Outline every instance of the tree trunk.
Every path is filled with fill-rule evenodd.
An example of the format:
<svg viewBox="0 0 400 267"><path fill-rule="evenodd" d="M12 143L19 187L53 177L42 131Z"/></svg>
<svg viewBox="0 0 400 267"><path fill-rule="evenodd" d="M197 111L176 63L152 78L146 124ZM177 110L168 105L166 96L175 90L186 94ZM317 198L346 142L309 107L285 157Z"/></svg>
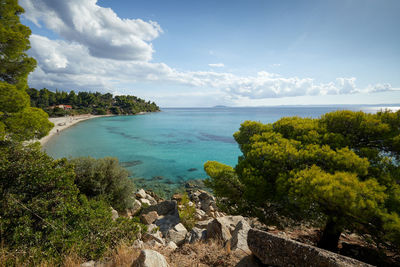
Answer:
<svg viewBox="0 0 400 267"><path fill-rule="evenodd" d="M342 228L339 223L332 218L330 217L327 222L325 228L321 237L317 245L320 248L335 252L338 250L338 246L339 240L342 230Z"/></svg>

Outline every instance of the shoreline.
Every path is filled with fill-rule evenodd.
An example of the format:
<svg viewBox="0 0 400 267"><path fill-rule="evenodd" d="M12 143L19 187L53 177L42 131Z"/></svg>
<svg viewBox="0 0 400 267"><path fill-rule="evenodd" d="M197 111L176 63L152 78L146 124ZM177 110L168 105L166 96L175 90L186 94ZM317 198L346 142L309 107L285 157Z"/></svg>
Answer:
<svg viewBox="0 0 400 267"><path fill-rule="evenodd" d="M42 147L53 137L58 134L62 131L80 122L94 118L105 117L116 116L114 115L99 115L83 114L85 115L81 115L62 117L57 117L49 118L49 122L50 120L54 125L54 127L50 130L49 134L42 138L36 141L39 141Z"/></svg>

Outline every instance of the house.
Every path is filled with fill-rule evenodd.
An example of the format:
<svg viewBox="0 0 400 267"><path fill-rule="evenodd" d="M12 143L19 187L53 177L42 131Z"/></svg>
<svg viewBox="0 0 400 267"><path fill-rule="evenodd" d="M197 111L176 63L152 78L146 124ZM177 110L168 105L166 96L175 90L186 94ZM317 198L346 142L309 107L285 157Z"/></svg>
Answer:
<svg viewBox="0 0 400 267"><path fill-rule="evenodd" d="M72 108L72 106L70 105L66 105L60 104L62 105L57 105L49 107L52 109L57 108L59 108L65 110L71 110Z"/></svg>

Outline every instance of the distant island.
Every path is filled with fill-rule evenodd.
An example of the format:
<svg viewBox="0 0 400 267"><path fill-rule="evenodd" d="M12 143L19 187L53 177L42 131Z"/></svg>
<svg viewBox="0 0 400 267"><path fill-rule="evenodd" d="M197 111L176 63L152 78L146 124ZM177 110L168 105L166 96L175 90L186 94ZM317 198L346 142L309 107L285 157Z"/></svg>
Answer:
<svg viewBox="0 0 400 267"><path fill-rule="evenodd" d="M221 105L217 105L212 108L228 108L228 106Z"/></svg>
<svg viewBox="0 0 400 267"><path fill-rule="evenodd" d="M45 88L38 90L34 88L29 88L27 91L31 100L31 106L41 108L52 117L59 117L69 115L91 114L96 115L104 115L108 114L123 115L131 115L146 112L153 112L160 111L160 108L154 102L146 101L135 96L126 95L114 96L110 93L103 94L98 92L80 92L76 93L73 91L68 92L62 91L53 92Z"/></svg>

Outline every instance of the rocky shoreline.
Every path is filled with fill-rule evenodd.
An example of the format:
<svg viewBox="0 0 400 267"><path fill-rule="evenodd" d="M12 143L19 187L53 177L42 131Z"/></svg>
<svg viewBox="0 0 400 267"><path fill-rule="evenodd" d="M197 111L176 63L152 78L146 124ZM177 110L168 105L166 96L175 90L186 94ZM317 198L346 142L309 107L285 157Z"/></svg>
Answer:
<svg viewBox="0 0 400 267"><path fill-rule="evenodd" d="M132 208L120 213L112 209L113 220L121 216L132 218L138 215L141 222L147 226L147 231L132 244L132 249L141 252L128 266L149 267L188 266L183 263L177 265L169 262L176 253L185 251L200 244L212 247L212 242L217 242L227 253L236 257L238 263L233 264L222 261L220 266L346 266L373 266L362 262L292 240L288 238L260 230L259 223L253 218L248 218L241 216L230 216L218 210L215 197L204 190L193 188L187 188L185 194L174 194L170 200L165 200L159 197L152 192L141 189L134 193ZM185 205L194 209L195 225L190 229L184 226L184 222L180 216L180 211L185 208L182 201L186 193L189 200ZM90 261L81 264L82 267L119 266L111 261L99 262ZM204 264L196 266L210 266Z"/></svg>

